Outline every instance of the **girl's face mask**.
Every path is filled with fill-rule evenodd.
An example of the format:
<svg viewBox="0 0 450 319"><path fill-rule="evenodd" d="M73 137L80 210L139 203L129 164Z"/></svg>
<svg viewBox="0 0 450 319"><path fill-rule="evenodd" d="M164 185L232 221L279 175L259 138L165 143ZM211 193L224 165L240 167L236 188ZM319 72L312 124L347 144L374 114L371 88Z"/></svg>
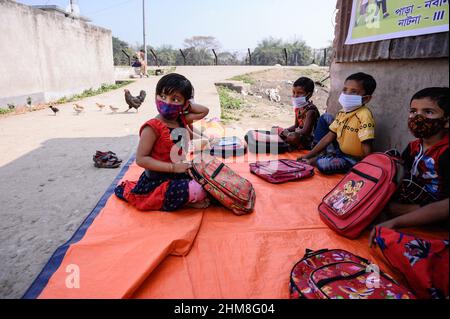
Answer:
<svg viewBox="0 0 450 319"><path fill-rule="evenodd" d="M448 119L447 117L443 117L435 119L428 118L421 115L417 115L408 119L408 126L413 135L417 138L429 138L437 134L444 129Z"/></svg>
<svg viewBox="0 0 450 319"><path fill-rule="evenodd" d="M177 120L181 113L182 114L184 107L184 105L169 104L169 103L156 99L156 105L159 113L162 117L168 120Z"/></svg>

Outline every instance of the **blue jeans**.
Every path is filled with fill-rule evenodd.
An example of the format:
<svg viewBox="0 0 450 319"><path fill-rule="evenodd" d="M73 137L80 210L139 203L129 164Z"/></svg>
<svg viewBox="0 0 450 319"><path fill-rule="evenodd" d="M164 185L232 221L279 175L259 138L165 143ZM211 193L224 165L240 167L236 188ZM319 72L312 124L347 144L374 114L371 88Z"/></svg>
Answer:
<svg viewBox="0 0 450 319"><path fill-rule="evenodd" d="M317 167L319 171L325 174L330 174L347 173L358 161L358 160L348 155L343 153L338 147L335 152L329 153L323 156L318 157L317 162Z"/></svg>
<svg viewBox="0 0 450 319"><path fill-rule="evenodd" d="M314 136L312 144L312 148L313 147L319 143L321 139L327 135L330 132L329 127L333 122L335 118L330 114L328 113L324 113L319 119L316 125L316 127L314 131ZM335 151L338 147L338 145L337 141L335 141L327 147L327 152L331 152Z"/></svg>
<svg viewBox="0 0 450 319"><path fill-rule="evenodd" d="M317 167L322 173L327 174L345 173L349 171L358 161L358 160L350 156L343 153L340 149L337 141L335 141L327 147L326 151L326 155L318 157L317 162ZM334 118L330 113L325 113L319 118L314 134L314 138L313 145L318 144L322 138L326 136L330 132L329 127L334 120Z"/></svg>

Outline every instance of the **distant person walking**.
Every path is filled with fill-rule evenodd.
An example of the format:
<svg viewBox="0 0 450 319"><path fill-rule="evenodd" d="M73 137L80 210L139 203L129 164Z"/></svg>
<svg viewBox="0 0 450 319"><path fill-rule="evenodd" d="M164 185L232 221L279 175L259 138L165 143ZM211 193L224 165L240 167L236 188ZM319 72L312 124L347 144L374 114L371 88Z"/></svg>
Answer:
<svg viewBox="0 0 450 319"><path fill-rule="evenodd" d="M148 77L148 67L147 62L145 58L145 52L144 50L140 50L140 51L136 53L140 64L141 66L141 70L140 74L141 78L144 77Z"/></svg>

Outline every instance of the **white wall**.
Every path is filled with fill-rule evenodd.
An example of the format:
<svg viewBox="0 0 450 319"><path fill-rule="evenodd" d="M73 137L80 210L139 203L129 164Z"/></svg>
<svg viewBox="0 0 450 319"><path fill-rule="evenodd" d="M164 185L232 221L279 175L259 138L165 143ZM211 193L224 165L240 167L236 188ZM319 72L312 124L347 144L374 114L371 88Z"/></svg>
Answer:
<svg viewBox="0 0 450 319"><path fill-rule="evenodd" d="M79 93L86 89L97 88L103 83L114 83L114 75L111 31L91 25L81 20L67 17L55 12L48 12L36 9L8 0L0 0L0 108L8 103L19 105L25 104L28 96L32 97L34 103L51 101L61 97Z"/></svg>

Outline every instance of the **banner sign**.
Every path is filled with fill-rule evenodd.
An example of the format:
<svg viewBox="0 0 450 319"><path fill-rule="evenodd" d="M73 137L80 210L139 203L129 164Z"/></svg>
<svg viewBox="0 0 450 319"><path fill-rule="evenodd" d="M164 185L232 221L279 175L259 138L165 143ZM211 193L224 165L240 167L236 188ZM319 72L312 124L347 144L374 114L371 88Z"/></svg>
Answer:
<svg viewBox="0 0 450 319"><path fill-rule="evenodd" d="M345 44L354 44L379 41L389 39L443 32L449 32L449 0L353 0L353 5L349 31Z"/></svg>

